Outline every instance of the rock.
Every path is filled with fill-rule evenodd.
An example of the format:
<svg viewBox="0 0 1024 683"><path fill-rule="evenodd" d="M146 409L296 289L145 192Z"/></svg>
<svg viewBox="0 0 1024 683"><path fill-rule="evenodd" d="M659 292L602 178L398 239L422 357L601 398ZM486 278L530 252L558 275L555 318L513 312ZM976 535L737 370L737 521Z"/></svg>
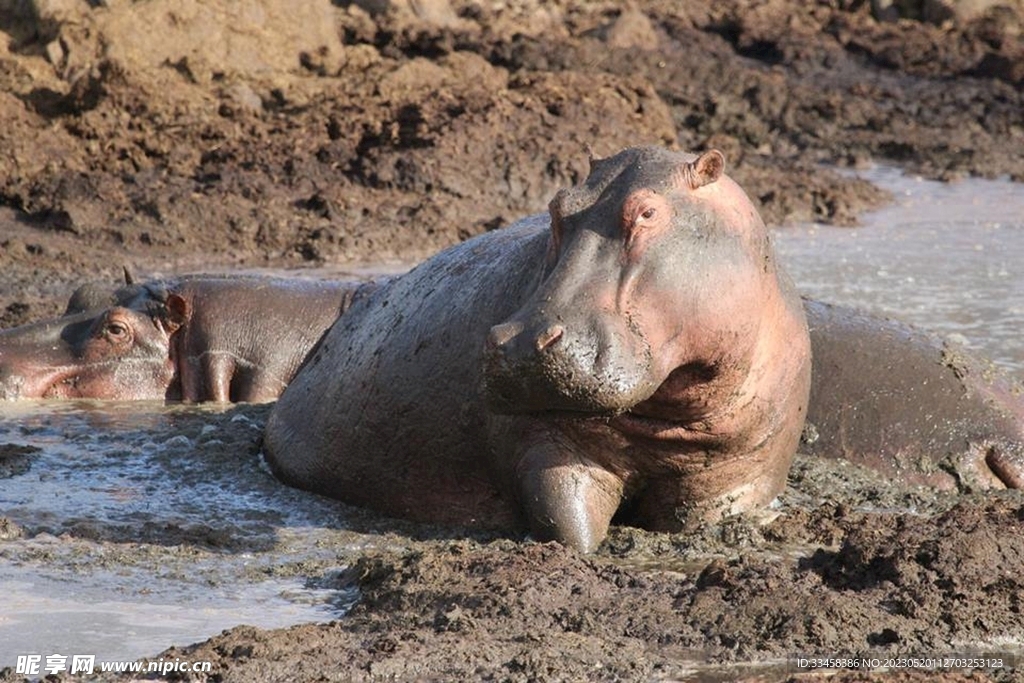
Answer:
<svg viewBox="0 0 1024 683"><path fill-rule="evenodd" d="M610 48L630 49L630 48L651 50L657 48L659 44L658 36L649 18L640 10L631 7L625 10L606 31L604 38Z"/></svg>

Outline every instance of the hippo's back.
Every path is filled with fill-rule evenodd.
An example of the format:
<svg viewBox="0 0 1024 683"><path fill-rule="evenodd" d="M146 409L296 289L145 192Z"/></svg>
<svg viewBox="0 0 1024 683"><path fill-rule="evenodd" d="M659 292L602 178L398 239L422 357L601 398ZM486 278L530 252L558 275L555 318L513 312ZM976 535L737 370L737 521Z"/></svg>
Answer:
<svg viewBox="0 0 1024 683"><path fill-rule="evenodd" d="M1020 386L989 363L973 358L963 350L900 322L878 318L850 308L805 301L813 354L813 380L807 420L817 432L817 439L805 447L809 453L848 459L909 482L941 486L999 487L1012 482L1024 451L1024 400Z"/></svg>
<svg viewBox="0 0 1024 683"><path fill-rule="evenodd" d="M404 275L392 279L358 300L333 326L279 400L267 423L264 446L273 471L286 483L396 516L452 523L477 523L484 526L509 527L512 513L491 484L487 465L488 455L472 447L483 443L484 411L480 390L481 359L487 330L519 306L542 262L547 239L541 220L529 219L511 227L484 235L447 250Z"/></svg>

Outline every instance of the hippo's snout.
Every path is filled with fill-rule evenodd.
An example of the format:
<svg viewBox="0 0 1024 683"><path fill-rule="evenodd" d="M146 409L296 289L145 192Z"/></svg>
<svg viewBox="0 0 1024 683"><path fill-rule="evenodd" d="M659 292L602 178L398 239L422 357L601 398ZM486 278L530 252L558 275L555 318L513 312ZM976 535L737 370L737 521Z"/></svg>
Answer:
<svg viewBox="0 0 1024 683"><path fill-rule="evenodd" d="M649 353L645 346L637 353L637 343L627 334L614 334L609 326L581 325L576 329L560 323L539 322L530 324L515 319L493 326L486 339L484 377L485 391L490 408L496 412L515 413L550 411L565 411L613 414L627 410L653 393L659 383L649 378Z"/></svg>
<svg viewBox="0 0 1024 683"><path fill-rule="evenodd" d="M495 352L503 354L510 343L525 332L523 324L517 321L511 321L492 326L487 338L486 349L490 352ZM561 339L565 331L563 325L553 324L544 329L534 338L533 345L537 352L542 352Z"/></svg>

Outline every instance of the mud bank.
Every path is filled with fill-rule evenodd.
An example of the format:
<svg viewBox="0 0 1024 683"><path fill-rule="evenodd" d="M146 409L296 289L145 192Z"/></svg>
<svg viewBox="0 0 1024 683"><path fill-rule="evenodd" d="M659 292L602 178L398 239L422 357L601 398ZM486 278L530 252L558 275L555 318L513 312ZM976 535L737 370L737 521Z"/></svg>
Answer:
<svg viewBox="0 0 1024 683"><path fill-rule="evenodd" d="M820 169L820 162L850 165L884 159L933 177L1023 175L1021 4L1015 0L970 13L940 12L943 3L895 3L878 19L868 3L716 2L482 2L467 0L305 3L301 12L271 0L238 3L168 0L139 4L4 1L0 6L0 323L7 327L57 310L51 298L86 273L115 278L124 262L147 274L208 267L411 260L544 207L555 190L585 175L588 149L601 156L628 145L651 143L725 150L733 176L749 191L770 223L813 220L847 224L863 209L887 199L875 186Z"/></svg>
<svg viewBox="0 0 1024 683"><path fill-rule="evenodd" d="M895 655L986 649L1007 652L1010 642L991 643L992 634L1019 628L1020 616L1003 591L1016 581L996 569L1013 567L1022 557L1021 528L1021 500L963 501L932 520L875 511L857 511L832 502L759 528L738 524L702 539L657 537L621 529L597 558L583 558L557 546L502 541L484 545L465 542L444 543L398 556L374 555L361 558L348 574L362 589L362 598L347 619L271 633L239 627L196 647L170 650L161 656L215 661L224 680L315 679L326 670L352 680L413 679L471 680L688 680L736 679L780 680L796 670L795 656L855 652ZM728 553L709 562L693 549L705 543ZM820 543L827 545L794 557L789 548ZM661 567L654 571L642 569L646 561ZM679 562L678 572L664 569Z"/></svg>

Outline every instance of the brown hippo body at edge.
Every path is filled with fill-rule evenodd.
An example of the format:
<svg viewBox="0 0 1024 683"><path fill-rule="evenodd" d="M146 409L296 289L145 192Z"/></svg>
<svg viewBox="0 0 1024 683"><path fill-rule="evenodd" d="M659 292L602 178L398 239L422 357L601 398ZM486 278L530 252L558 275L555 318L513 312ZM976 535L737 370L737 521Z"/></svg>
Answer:
<svg viewBox="0 0 1024 683"><path fill-rule="evenodd" d="M120 286L84 285L72 295L64 316L0 332L0 400L85 398L131 400L235 401L256 402L273 400L281 393L317 340L363 287L373 287L354 282L331 283L296 279L212 276L185 276L173 279Z"/></svg>
<svg viewBox="0 0 1024 683"><path fill-rule="evenodd" d="M777 264L763 224L742 190L723 174L719 152L691 155L644 147L593 162L590 177L552 200L550 213L471 240L443 252L357 301L336 323L279 400L268 421L264 444L271 467L285 482L388 514L418 520L528 530L538 539L554 539L588 552L602 540L613 517L650 529L664 530L765 504L782 491L803 424L809 385L809 344L801 303Z"/></svg>
<svg viewBox="0 0 1024 683"><path fill-rule="evenodd" d="M801 449L809 454L842 459L870 467L902 483L966 490L1024 487L1024 387L995 366L931 334L901 322L886 319L847 307L805 300L813 356L812 389L807 419L809 436Z"/></svg>

